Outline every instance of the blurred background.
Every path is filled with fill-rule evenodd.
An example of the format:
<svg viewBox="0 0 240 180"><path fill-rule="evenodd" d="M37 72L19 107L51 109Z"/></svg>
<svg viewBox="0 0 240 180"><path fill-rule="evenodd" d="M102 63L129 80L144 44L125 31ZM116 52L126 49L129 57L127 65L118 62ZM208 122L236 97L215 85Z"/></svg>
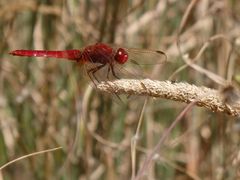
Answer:
<svg viewBox="0 0 240 180"><path fill-rule="evenodd" d="M135 134L141 111L143 106L144 98L132 98L122 103L116 102L113 96L98 92L94 87L81 66L73 62L56 59L30 58L9 56L8 52L17 49L45 49L52 50L79 49L97 42L104 42L112 44L118 44L124 47L145 48L161 50L166 53L171 63L167 63L158 69L156 77L160 80L166 80L184 63L176 46L176 38L180 23L190 3L194 4L180 35L180 46L182 51L192 57L196 57L202 47L206 47L196 62L200 66L226 79L233 79L237 84L239 80L238 74L239 70L240 1L234 0L200 0L195 2L187 0L123 0L119 1L111 0L0 0L0 144L0 166L16 158L35 152L62 146L64 149L27 158L9 165L0 172L0 179L7 180L16 179L130 179L134 173L132 166L131 142ZM240 121L235 117L211 112L203 108L194 107L177 126L162 146L159 155L145 175L145 179L236 179L240 177ZM147 155L159 141L164 131L176 118L187 104L162 99L149 99L147 106L143 112L143 120L136 149L136 173L140 168ZM190 68L186 68L174 76L174 80L178 82L185 82L217 89L222 89L218 84L206 76Z"/></svg>

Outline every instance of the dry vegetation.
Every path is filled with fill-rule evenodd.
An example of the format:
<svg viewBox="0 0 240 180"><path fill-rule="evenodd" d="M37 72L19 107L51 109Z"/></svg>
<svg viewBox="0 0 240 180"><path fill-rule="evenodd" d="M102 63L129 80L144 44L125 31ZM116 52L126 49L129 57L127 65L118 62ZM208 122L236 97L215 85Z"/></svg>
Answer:
<svg viewBox="0 0 240 180"><path fill-rule="evenodd" d="M0 62L0 166L4 166L0 171L0 179L129 179L190 179L240 179L240 122L238 118L239 98L238 88L240 79L239 72L240 18L240 1L236 0L153 0L149 1L139 0L91 0L60 1L46 0L0 0L0 49L1 53ZM201 93L197 91L187 103L192 102L190 105L169 99L174 93L167 93L160 98L132 97L120 96L120 102L117 95L100 92L92 85L83 68L73 62L56 59L13 57L7 54L10 50L19 49L77 49L96 42L105 42L129 47L157 49L165 51L170 62L152 68L152 77L158 80L171 80L175 86L178 82L182 85L193 84L196 88L202 86L211 88L221 103L222 112L213 112L205 107L211 106L208 102L204 108L198 107L200 99L195 99ZM233 107L235 116L229 116ZM146 85L142 84L142 88L148 92ZM14 159L19 161L6 164ZM61 146L63 149L53 149Z"/></svg>

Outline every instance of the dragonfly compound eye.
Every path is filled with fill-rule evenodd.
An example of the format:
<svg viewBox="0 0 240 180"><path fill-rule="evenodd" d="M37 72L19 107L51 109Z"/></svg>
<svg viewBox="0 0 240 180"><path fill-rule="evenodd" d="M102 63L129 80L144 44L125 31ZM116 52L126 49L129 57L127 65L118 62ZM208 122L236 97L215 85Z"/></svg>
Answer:
<svg viewBox="0 0 240 180"><path fill-rule="evenodd" d="M120 64L124 64L128 59L128 55L127 51L122 48L119 48L119 50L118 48L114 57L116 61Z"/></svg>

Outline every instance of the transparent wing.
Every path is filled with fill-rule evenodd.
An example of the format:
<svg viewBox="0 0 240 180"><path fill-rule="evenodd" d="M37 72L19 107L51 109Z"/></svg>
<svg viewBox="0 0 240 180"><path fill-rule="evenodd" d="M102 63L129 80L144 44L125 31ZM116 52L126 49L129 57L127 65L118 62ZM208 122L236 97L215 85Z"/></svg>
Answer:
<svg viewBox="0 0 240 180"><path fill-rule="evenodd" d="M128 52L129 58L129 60L133 63L135 63L143 66L146 65L151 65L162 64L167 62L167 56L163 51L157 50L144 49L128 48L123 48Z"/></svg>
<svg viewBox="0 0 240 180"><path fill-rule="evenodd" d="M131 74L135 74L135 78L139 79L142 78L147 78L160 79L158 75L157 76L155 70L159 74L161 66L165 64L168 60L167 61L167 56L163 51L146 49L126 48L125 49L128 53L129 57L129 61L125 64L124 65L124 69L125 67L126 71L131 72ZM152 78L155 77L157 78Z"/></svg>

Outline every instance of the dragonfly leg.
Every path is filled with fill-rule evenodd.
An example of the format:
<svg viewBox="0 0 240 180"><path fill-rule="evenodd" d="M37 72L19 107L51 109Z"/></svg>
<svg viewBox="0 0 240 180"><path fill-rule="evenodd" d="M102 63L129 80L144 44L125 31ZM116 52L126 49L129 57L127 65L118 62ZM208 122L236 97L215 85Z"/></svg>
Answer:
<svg viewBox="0 0 240 180"><path fill-rule="evenodd" d="M91 80L93 80L91 76L92 75L95 80L97 80L98 83L99 81L95 75L95 73L106 65L107 64L102 64L94 68L88 70L87 73L89 76Z"/></svg>
<svg viewBox="0 0 240 180"><path fill-rule="evenodd" d="M96 87L96 84L92 76L91 76L89 71L87 71L87 73L89 77Z"/></svg>
<svg viewBox="0 0 240 180"><path fill-rule="evenodd" d="M112 73L115 78L120 79L116 74L114 70L114 68L112 64L110 64L110 66Z"/></svg>
<svg viewBox="0 0 240 180"><path fill-rule="evenodd" d="M108 81L109 79L109 75L111 68L110 64L108 67L107 76Z"/></svg>

